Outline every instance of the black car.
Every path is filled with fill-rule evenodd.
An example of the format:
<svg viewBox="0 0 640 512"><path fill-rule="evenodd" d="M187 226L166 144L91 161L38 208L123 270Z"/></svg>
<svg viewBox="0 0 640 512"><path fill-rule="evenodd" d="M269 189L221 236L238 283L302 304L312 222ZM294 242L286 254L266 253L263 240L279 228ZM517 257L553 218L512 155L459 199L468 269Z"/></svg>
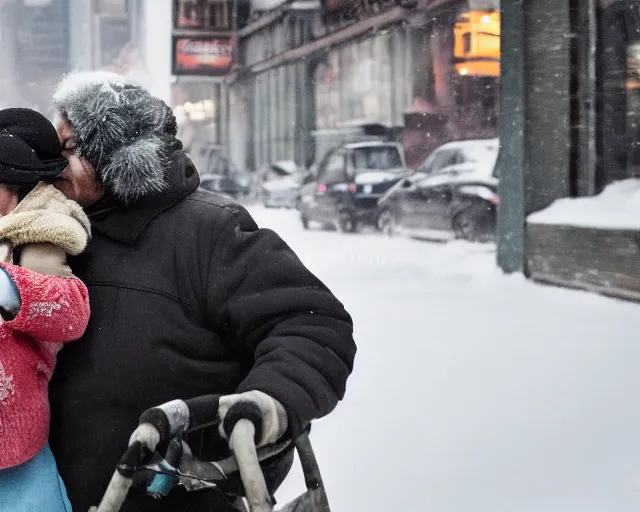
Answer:
<svg viewBox="0 0 640 512"><path fill-rule="evenodd" d="M326 225L335 225L343 232L356 232L362 224L377 226L377 203L386 191L409 173L405 165L402 145L395 143L375 141L344 144L328 152L318 166L315 178L301 186L299 208L303 227L308 228L310 220Z"/></svg>
<svg viewBox="0 0 640 512"><path fill-rule="evenodd" d="M476 241L487 241L495 238L495 223L496 207L499 201L497 193L498 179L495 172L499 145L497 139L487 139L450 143L444 146L448 150L455 149L454 163L431 172L429 168L420 167L414 175L401 181L388 191L379 203L379 228L390 235L405 233L413 237L442 240L460 238Z"/></svg>

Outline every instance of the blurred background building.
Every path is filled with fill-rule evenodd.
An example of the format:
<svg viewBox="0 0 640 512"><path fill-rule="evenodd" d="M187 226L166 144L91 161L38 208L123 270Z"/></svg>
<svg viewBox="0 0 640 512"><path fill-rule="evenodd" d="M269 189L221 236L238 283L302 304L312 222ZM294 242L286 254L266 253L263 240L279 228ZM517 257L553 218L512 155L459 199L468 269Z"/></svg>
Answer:
<svg viewBox="0 0 640 512"><path fill-rule="evenodd" d="M3 50L1 59L4 72L0 80L3 104L28 106L46 112L50 101L51 90L63 74L72 70L97 69L109 69L133 76L164 99L170 102L171 73L169 32L171 25L172 8L171 0L0 0L0 34Z"/></svg>
<svg viewBox="0 0 640 512"><path fill-rule="evenodd" d="M248 18L238 25L237 63L227 80L231 107L230 134L234 141L232 158L244 167L253 168L278 160L294 160L298 165L309 166L323 155L315 155L313 133L376 122L396 130L404 144L408 164L414 168L436 147L449 140L495 136L497 127L500 38L500 6L498 0L358 0L324 1L283 1L267 10L252 8Z"/></svg>
<svg viewBox="0 0 640 512"><path fill-rule="evenodd" d="M240 168L254 170L269 161L292 160L306 167L316 161L313 133L367 123L379 123L398 131L398 138L404 142L409 165L415 167L437 146L449 140L495 135L497 127L500 38L499 0L17 0L0 0L0 36L2 43L0 87L3 104L29 106L46 112L52 89L63 73L76 69L110 69L133 77L175 108L185 146L217 146Z"/></svg>

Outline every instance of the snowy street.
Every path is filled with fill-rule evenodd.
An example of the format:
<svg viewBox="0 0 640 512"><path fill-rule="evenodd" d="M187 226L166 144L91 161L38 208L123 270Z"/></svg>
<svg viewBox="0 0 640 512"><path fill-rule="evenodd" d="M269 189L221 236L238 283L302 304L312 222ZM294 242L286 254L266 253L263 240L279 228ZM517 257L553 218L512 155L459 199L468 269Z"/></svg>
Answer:
<svg viewBox="0 0 640 512"><path fill-rule="evenodd" d="M640 508L640 343L635 332L640 324L640 306L585 293L539 286L519 276L505 277L495 267L492 246L457 243L442 245L370 234L353 235L302 229L296 211L255 209L249 208L261 227L273 228L292 246L304 263L331 288L354 318L355 338L359 348L355 370L349 382L346 399L328 419L316 422L312 437L333 511L435 511L439 512L630 511ZM283 504L305 488L297 465L276 497Z"/></svg>

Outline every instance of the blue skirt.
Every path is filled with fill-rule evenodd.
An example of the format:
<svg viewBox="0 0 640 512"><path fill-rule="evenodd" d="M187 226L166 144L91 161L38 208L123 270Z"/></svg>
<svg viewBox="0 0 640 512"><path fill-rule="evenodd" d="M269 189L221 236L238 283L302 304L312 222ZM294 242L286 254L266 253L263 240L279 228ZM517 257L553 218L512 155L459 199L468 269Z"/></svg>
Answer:
<svg viewBox="0 0 640 512"><path fill-rule="evenodd" d="M0 470L0 512L72 512L64 484L58 473L56 463L48 443L35 457L16 467Z"/></svg>

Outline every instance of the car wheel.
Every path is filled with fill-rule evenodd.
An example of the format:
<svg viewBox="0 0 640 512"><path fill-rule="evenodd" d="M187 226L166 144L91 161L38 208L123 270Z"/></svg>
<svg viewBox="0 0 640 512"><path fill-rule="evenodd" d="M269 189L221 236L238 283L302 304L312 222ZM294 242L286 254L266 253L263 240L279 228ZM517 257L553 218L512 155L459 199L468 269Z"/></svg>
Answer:
<svg viewBox="0 0 640 512"><path fill-rule="evenodd" d="M476 208L466 208L455 215L452 221L452 227L456 238L476 242L486 242L492 240L495 235L495 222L489 209L482 207Z"/></svg>
<svg viewBox="0 0 640 512"><path fill-rule="evenodd" d="M472 216L468 210L464 210L456 214L454 218L453 217L452 225L455 236L458 239L469 240L473 240L474 234L475 229L474 229Z"/></svg>
<svg viewBox="0 0 640 512"><path fill-rule="evenodd" d="M338 218L337 226L339 230L344 233L356 233L359 227L357 221L351 213L344 211L346 212L340 212Z"/></svg>
<svg viewBox="0 0 640 512"><path fill-rule="evenodd" d="M397 220L393 214L389 210L385 210L380 216L378 222L378 226L379 230L389 237L395 237L398 233L398 227Z"/></svg>
<svg viewBox="0 0 640 512"><path fill-rule="evenodd" d="M309 220L305 215L301 215L301 222L304 229L307 230L309 229Z"/></svg>

